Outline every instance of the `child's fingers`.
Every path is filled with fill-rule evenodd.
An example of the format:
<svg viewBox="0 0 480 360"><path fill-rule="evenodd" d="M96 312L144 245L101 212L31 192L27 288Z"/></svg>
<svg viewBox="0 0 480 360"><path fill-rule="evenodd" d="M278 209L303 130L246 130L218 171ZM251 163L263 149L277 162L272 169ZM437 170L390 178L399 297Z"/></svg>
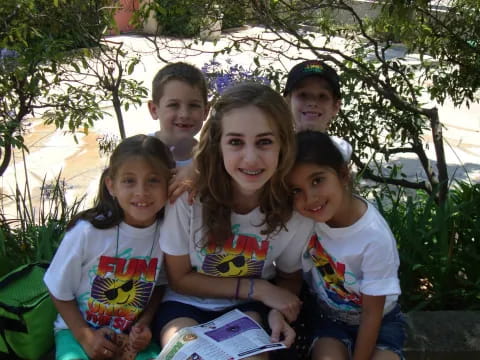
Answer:
<svg viewBox="0 0 480 360"><path fill-rule="evenodd" d="M193 205L194 202L197 194L197 191L195 189L191 189L188 194L188 201L189 205Z"/></svg>
<svg viewBox="0 0 480 360"><path fill-rule="evenodd" d="M141 351L147 347L151 340L152 335L150 330L147 326L143 325L137 325L133 327L132 326L132 331L130 333L130 339L132 348L137 351Z"/></svg>
<svg viewBox="0 0 480 360"><path fill-rule="evenodd" d="M280 329L278 328L274 328L272 329L271 340L273 342L279 342L280 340Z"/></svg>
<svg viewBox="0 0 480 360"><path fill-rule="evenodd" d="M105 359L109 359L115 357L117 352L116 335L114 331L110 329L106 328L102 328L98 330L99 335L96 339L96 343L93 348L93 355L92 353L93 358Z"/></svg>
<svg viewBox="0 0 480 360"><path fill-rule="evenodd" d="M140 333L144 331L145 327L145 325L141 324L135 324L132 328L132 330L136 332L136 333Z"/></svg>
<svg viewBox="0 0 480 360"><path fill-rule="evenodd" d="M185 192L192 192L192 183L189 181L181 181L183 182L176 183L172 183L169 187L169 199L171 204L173 204L176 200L179 197Z"/></svg>
<svg viewBox="0 0 480 360"><path fill-rule="evenodd" d="M287 324L286 323L282 331L284 338L282 341L287 347L289 347L294 343L296 335L294 329Z"/></svg>

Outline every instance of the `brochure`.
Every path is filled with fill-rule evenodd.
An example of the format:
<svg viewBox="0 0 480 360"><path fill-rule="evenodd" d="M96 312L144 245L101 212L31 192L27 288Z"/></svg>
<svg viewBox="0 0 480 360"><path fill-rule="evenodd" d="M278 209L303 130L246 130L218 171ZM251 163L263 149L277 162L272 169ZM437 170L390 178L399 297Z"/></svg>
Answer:
<svg viewBox="0 0 480 360"><path fill-rule="evenodd" d="M195 326L185 328L179 331L162 350L155 360L235 360L240 359L264 352L285 348L284 343L271 343L270 337L262 327L250 317L244 313L235 309L209 322Z"/></svg>

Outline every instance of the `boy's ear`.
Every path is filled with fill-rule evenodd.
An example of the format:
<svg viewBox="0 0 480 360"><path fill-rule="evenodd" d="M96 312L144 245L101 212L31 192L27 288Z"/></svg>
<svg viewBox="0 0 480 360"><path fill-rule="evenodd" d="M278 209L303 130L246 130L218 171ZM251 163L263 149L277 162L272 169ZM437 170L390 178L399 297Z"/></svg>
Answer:
<svg viewBox="0 0 480 360"><path fill-rule="evenodd" d="M338 113L341 107L341 99L339 99L335 101L334 105L334 109L335 115L334 113L335 117Z"/></svg>
<svg viewBox="0 0 480 360"><path fill-rule="evenodd" d="M148 103L148 108L151 116L154 120L158 120L157 107L157 105L151 100L149 100Z"/></svg>
<svg viewBox="0 0 480 360"><path fill-rule="evenodd" d="M340 168L339 175L342 182L343 183L348 185L350 184L351 176L350 170L348 164L346 163Z"/></svg>

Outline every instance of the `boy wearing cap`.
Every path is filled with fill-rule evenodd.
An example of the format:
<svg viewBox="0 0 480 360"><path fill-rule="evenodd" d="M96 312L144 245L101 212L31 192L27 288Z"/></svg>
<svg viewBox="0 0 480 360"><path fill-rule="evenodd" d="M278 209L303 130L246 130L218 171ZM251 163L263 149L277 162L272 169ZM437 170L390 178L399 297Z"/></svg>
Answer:
<svg viewBox="0 0 480 360"><path fill-rule="evenodd" d="M331 122L339 112L341 104L341 97L339 76L334 69L322 61L316 60L308 60L295 65L289 72L286 85L283 94L290 107L293 117L295 121L296 131L310 130L326 132ZM352 152L352 147L348 142L338 137L332 136L331 138L340 150L346 161L350 160Z"/></svg>

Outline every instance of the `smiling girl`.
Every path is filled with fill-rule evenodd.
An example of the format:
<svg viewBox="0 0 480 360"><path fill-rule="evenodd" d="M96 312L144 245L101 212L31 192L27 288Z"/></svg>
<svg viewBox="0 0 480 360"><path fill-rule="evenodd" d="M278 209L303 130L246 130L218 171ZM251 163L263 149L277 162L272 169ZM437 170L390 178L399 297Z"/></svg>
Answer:
<svg viewBox="0 0 480 360"><path fill-rule="evenodd" d="M312 360L346 360L350 358L356 360L391 360L403 358L402 349L405 336L403 316L397 303L400 288L397 274L399 259L395 240L387 223L371 203L351 193L349 169L339 150L328 135L318 132L304 131L297 135L297 152L295 165L288 179L294 198L294 206L297 211L316 222L314 234L310 239L304 252L303 266L310 289L315 299L314 309L308 312L312 325Z"/></svg>
<svg viewBox="0 0 480 360"><path fill-rule="evenodd" d="M112 153L108 168L103 172L97 197L94 207L78 214L68 226L68 230L46 274L44 279L59 314L55 324L56 360L86 359L109 359L124 355L126 348L120 348L120 343L125 344L132 353L140 352L136 360L155 358L159 351L153 346L148 347L152 336L149 327L155 309L161 299L162 292L159 271L162 265L163 256L158 243L171 170L175 165L168 148L157 138L142 135L138 135L123 140Z"/></svg>
<svg viewBox="0 0 480 360"><path fill-rule="evenodd" d="M185 194L168 208L165 223L166 232L161 235L161 245L164 252L170 288L157 318L157 324L161 330L161 341L163 345L181 328L209 321L234 308L244 311L259 321L268 313L268 321L272 331L272 340L279 341L281 333L287 346L293 342L294 334L286 320L293 321L298 314L300 305L298 297L286 289L296 287L300 283L301 251L312 225L310 221L296 214L292 216L285 179L293 163L294 139L293 123L287 106L281 96L267 86L256 84L242 84L227 90L215 104L201 134L196 160L199 172L197 186L198 192L197 201L190 207ZM271 282L276 276L276 285Z"/></svg>

